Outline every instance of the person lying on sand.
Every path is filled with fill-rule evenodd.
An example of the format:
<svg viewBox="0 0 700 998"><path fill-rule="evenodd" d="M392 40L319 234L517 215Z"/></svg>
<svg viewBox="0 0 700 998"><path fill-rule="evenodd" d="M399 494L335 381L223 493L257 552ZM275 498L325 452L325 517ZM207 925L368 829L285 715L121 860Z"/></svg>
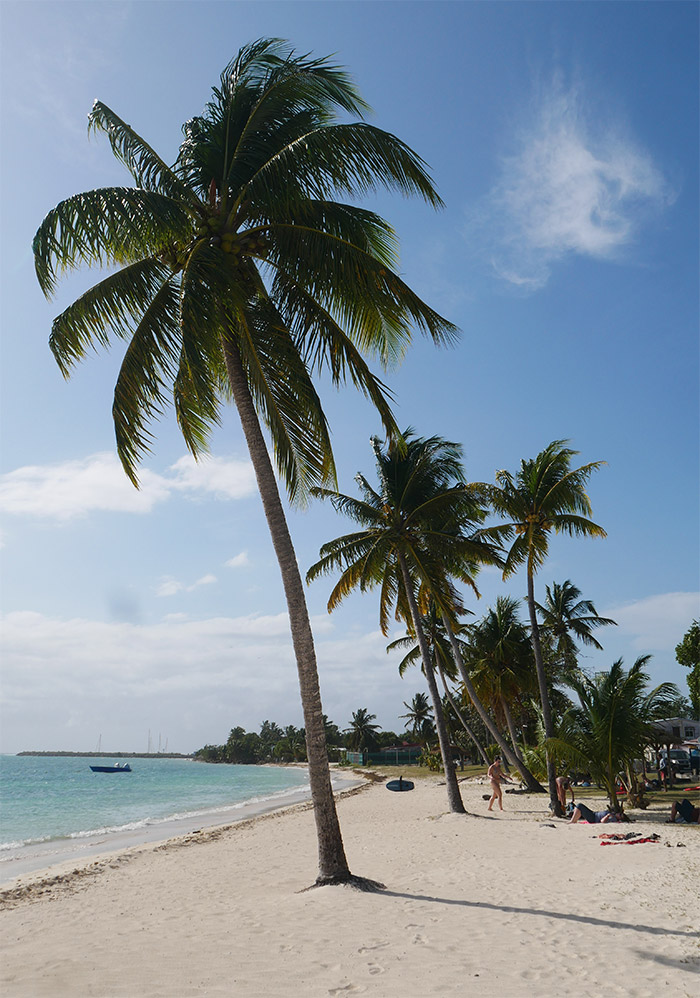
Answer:
<svg viewBox="0 0 700 998"><path fill-rule="evenodd" d="M700 824L700 807L694 807L690 801L684 798L679 802L673 802L671 809L671 815L669 823L696 823Z"/></svg>
<svg viewBox="0 0 700 998"><path fill-rule="evenodd" d="M609 809L602 811L594 812L583 803L579 802L575 806L571 817L567 823L569 824L576 823L581 820L591 823L601 823L616 822L623 819L617 813Z"/></svg>

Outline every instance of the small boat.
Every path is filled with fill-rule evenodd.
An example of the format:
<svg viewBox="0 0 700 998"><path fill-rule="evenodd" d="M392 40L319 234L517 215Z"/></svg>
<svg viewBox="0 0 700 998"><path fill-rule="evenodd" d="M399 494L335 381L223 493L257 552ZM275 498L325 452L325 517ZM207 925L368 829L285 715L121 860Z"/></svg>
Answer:
<svg viewBox="0 0 700 998"><path fill-rule="evenodd" d="M132 771L130 765L127 763L122 764L116 763L110 766L90 765L90 769L94 772L99 773L123 773Z"/></svg>

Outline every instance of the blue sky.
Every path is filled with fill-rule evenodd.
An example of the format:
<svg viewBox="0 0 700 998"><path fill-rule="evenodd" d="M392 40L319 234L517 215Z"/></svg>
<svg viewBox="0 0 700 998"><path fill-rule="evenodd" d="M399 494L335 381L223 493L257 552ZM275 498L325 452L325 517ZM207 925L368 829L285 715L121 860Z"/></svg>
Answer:
<svg viewBox="0 0 700 998"><path fill-rule="evenodd" d="M463 443L468 478L486 481L559 438L569 438L583 461L606 460L589 485L595 520L609 532L605 541L555 540L537 587L570 578L618 626L600 633L606 650L584 659L591 670L650 652L652 681L686 682L672 650L698 612L698 5L690 3L207 3L5 3L0 6L2 147L2 435L0 479L2 526L3 699L0 750L75 749L146 749L148 732L182 752L225 739L233 724L256 730L264 719L302 723L282 590L236 415L230 411L212 441L212 460L196 467L188 457L170 412L161 420L136 493L115 458L110 403L120 353L91 357L65 383L47 347L51 319L99 276L83 271L64 281L54 302L44 301L34 275L30 241L44 214L61 199L88 188L130 182L103 138L86 136L86 116L96 96L110 105L171 162L177 153L183 121L200 112L222 69L242 44L261 36L287 37L300 51L334 56L354 74L379 126L397 134L427 160L446 208L438 214L417 202L382 194L372 202L400 234L402 274L422 296L463 330L457 347L440 351L418 338L400 368L388 374L400 425ZM356 596L329 617L325 609L331 581L320 581L309 588L325 712L343 728L356 708L367 707L383 727L401 731L402 704L424 687L417 671L401 681L378 628L377 598ZM381 428L369 407L349 389L336 393L323 386L343 491L352 491L355 472L372 473L369 437ZM317 558L320 544L347 529L330 508L317 505L289 516L302 571ZM524 596L525 580L487 571L480 576L482 599L468 604L480 616L500 593Z"/></svg>

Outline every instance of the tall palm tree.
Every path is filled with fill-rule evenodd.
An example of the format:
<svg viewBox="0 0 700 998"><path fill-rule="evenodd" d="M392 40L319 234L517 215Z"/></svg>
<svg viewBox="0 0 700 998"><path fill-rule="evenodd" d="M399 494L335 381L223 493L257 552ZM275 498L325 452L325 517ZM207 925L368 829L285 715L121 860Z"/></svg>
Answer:
<svg viewBox="0 0 700 998"><path fill-rule="evenodd" d="M503 579L508 578L524 563L527 576L527 600L530 618L531 638L535 659L546 738L554 737L554 726L543 659L534 592L534 577L547 558L551 532L588 537L606 537L606 531L589 519L592 510L585 488L590 475L605 462L593 462L575 469L571 467L571 460L578 452L568 448L566 440L555 440L533 459L521 461L521 466L515 476L503 469L496 474L497 486L484 486L495 513L508 520L505 524L489 528L483 532L501 543L512 540L503 571ZM547 770L551 808L559 817L563 813L557 794L555 765L548 759Z"/></svg>
<svg viewBox="0 0 700 998"><path fill-rule="evenodd" d="M578 649L576 640L585 645L602 651L603 647L593 634L593 630L603 626L616 625L614 620L602 617L598 614L592 601L582 599L580 590L568 579L561 584L554 582L552 587L545 586L546 596L544 604L535 603L539 621L541 636L546 637L559 661L568 672L574 672L578 666Z"/></svg>
<svg viewBox="0 0 700 998"><path fill-rule="evenodd" d="M70 197L47 214L34 239L36 273L45 295L53 293L59 274L82 265L101 264L119 267L55 319L49 343L64 375L92 348L107 347L115 336L127 342L113 404L118 454L129 477L137 483L137 465L152 440L148 427L172 399L185 443L195 456L202 455L223 403L233 400L240 417L282 577L298 669L319 848L319 883L356 882L348 870L331 788L314 646L299 570L261 424L267 429L276 466L291 500L303 503L313 485L334 483L334 465L326 419L311 376L325 369L337 385L348 379L374 403L388 434L397 434L384 386L368 369L365 355L391 364L405 352L415 326L439 343L453 338L456 328L423 303L396 274L396 241L392 228L375 213L338 201L384 187L441 204L421 159L397 138L358 119L368 109L347 73L327 60L297 55L281 40L262 39L244 47L224 71L203 114L188 121L176 163L169 167L146 142L108 106L96 101L89 118L90 130L106 132L114 153L130 171L136 186L103 188Z"/></svg>
<svg viewBox="0 0 700 998"><path fill-rule="evenodd" d="M432 597L440 607L461 605L450 577L473 584L473 576L480 562L492 563L498 558L491 545L468 535L467 528L482 523L486 514L473 490L465 485L460 446L436 437L419 439L408 429L401 444L391 441L384 448L377 437L372 440L379 488L375 490L361 473L355 477L362 494L361 500L327 489L317 489L315 493L331 500L336 509L359 523L363 529L323 544L320 560L307 572L307 582L340 568L342 575L329 596L329 613L354 589L365 591L380 586L380 625L384 634L388 632L390 611L394 607L396 620L409 622L420 646L423 668L429 690L446 778L450 809L463 814L464 808L456 778L430 651L421 620ZM450 573L443 568L449 558ZM455 523L464 530L453 530Z"/></svg>
<svg viewBox="0 0 700 998"><path fill-rule="evenodd" d="M638 658L628 672L624 670L622 658L615 661L608 672L600 672L592 679L582 675L569 681L579 700L579 706L571 708L562 719L559 737L550 740L551 747L566 756L570 762L589 770L596 781L603 784L608 795L610 805L616 812L620 809L616 790L618 775L632 768L633 760L641 757L652 736L654 720L666 715L673 698L678 697L678 690L673 683L663 683L648 692L649 675L643 669L651 657L647 655Z"/></svg>
<svg viewBox="0 0 700 998"><path fill-rule="evenodd" d="M347 732L347 747L355 751L372 748L376 743L376 733L380 726L372 723L376 719L376 715L369 713L366 708L360 708L353 713Z"/></svg>

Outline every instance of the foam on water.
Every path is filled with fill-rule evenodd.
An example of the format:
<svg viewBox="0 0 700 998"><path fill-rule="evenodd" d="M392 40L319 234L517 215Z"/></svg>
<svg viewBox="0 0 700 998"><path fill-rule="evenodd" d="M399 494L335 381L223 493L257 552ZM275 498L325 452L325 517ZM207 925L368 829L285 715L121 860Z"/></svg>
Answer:
<svg viewBox="0 0 700 998"><path fill-rule="evenodd" d="M117 836L181 822L223 823L228 813L234 821L242 809L253 805L264 811L309 793L307 770L293 767L219 766L193 763L189 760L148 758L131 760L132 772L125 774L93 774L88 767L93 759L60 757L24 757L2 756L0 760L3 805L0 817L0 864L24 850L72 840L88 840L103 836Z"/></svg>

